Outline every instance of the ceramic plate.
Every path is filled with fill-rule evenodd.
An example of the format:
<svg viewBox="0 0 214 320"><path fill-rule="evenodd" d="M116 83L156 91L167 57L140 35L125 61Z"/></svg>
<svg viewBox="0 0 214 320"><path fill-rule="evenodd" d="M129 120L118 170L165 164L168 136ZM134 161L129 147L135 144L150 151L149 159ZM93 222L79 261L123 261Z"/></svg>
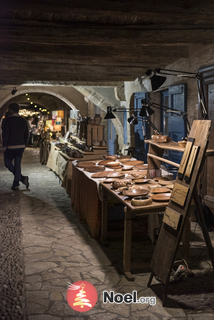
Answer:
<svg viewBox="0 0 214 320"><path fill-rule="evenodd" d="M171 196L171 193L163 193L159 194L151 194L151 196L152 200L157 201L169 201Z"/></svg>
<svg viewBox="0 0 214 320"><path fill-rule="evenodd" d="M150 191L145 189L131 189L127 190L124 190L122 191L123 195L130 197L143 196L144 196L148 195Z"/></svg>
<svg viewBox="0 0 214 320"><path fill-rule="evenodd" d="M169 189L165 187L157 187L150 190L152 191L150 192L155 193L165 193L170 192L170 189Z"/></svg>
<svg viewBox="0 0 214 320"><path fill-rule="evenodd" d="M106 169L104 167L100 166L91 166L84 169L84 170L88 172L93 173L101 171L104 171Z"/></svg>

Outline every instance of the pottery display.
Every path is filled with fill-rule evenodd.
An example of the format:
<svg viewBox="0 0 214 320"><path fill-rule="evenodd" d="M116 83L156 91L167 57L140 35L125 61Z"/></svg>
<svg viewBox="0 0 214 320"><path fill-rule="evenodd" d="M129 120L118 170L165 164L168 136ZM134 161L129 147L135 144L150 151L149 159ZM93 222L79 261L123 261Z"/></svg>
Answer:
<svg viewBox="0 0 214 320"><path fill-rule="evenodd" d="M102 121L102 117L98 114L95 114L94 118L95 124L96 125L100 125L101 121Z"/></svg>
<svg viewBox="0 0 214 320"><path fill-rule="evenodd" d="M101 140L100 146L105 147L107 146L107 143L104 139L102 142Z"/></svg>

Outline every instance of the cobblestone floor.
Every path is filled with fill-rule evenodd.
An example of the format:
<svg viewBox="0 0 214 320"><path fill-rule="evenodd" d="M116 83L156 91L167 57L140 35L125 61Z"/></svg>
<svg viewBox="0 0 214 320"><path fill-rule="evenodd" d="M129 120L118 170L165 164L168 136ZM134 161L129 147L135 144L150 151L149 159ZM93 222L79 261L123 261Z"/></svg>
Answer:
<svg viewBox="0 0 214 320"><path fill-rule="evenodd" d="M135 282L128 282L120 271L120 267L122 256L122 238L118 237L111 239L108 247L102 247L98 240L90 238L84 225L79 222L70 206L70 199L64 189L60 186L59 179L45 166L39 164L39 149L28 148L25 152L22 165L23 173L30 176L30 187L28 191L22 185L17 193L11 190L12 176L4 167L2 149L0 149L0 259L0 319L15 320L67 320L71 319L100 320L126 319L135 320L152 320L161 319L165 320L178 319L214 319L214 277L211 265L200 229L196 224L192 222L192 235L194 239L191 244L189 266L195 273L195 278L184 278L180 284L169 285L169 293L166 307L162 308L161 297L163 287L154 279L152 288L147 288L147 284L150 273L148 268L154 247L147 239L133 239L133 265L137 266L140 262L141 268L137 270ZM94 308L87 312L77 312L70 308L66 300L67 286L68 282L73 283L79 280L87 280L96 287L98 294L98 301ZM125 294L136 290L139 297L157 297L157 302L154 307L147 304L103 304L102 297L104 290ZM212 231L210 235L214 244L214 236Z"/></svg>

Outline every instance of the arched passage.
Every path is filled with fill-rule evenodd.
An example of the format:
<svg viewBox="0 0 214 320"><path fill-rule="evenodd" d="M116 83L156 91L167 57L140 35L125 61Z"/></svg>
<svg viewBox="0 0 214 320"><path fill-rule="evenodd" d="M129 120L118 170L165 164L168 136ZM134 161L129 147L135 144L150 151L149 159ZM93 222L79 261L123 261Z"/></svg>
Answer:
<svg viewBox="0 0 214 320"><path fill-rule="evenodd" d="M45 88L33 88L19 89L17 94L15 95L17 96L28 93L42 93L51 95L58 98L64 102L72 109L77 110L77 109L71 101L70 101L61 94L53 91L49 89L49 90L44 87ZM8 94L0 103L0 109L9 101L11 100L11 95ZM14 98L13 96L12 98Z"/></svg>

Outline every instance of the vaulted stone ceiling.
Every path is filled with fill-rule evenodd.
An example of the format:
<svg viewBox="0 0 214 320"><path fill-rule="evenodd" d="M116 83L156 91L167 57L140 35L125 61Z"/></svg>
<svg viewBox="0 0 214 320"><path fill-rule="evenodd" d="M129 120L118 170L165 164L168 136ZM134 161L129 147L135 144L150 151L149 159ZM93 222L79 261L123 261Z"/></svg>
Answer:
<svg viewBox="0 0 214 320"><path fill-rule="evenodd" d="M120 0L110 1L96 0L92 1L52 0L2 0L0 11L0 66L1 72L0 85L19 85L25 82L47 82L59 84L113 84L125 81L132 81L138 77L143 75L148 68L164 67L180 58L188 58L188 49L191 44L200 44L209 45L214 43L214 2L209 0L200 1L186 0L145 0Z"/></svg>

